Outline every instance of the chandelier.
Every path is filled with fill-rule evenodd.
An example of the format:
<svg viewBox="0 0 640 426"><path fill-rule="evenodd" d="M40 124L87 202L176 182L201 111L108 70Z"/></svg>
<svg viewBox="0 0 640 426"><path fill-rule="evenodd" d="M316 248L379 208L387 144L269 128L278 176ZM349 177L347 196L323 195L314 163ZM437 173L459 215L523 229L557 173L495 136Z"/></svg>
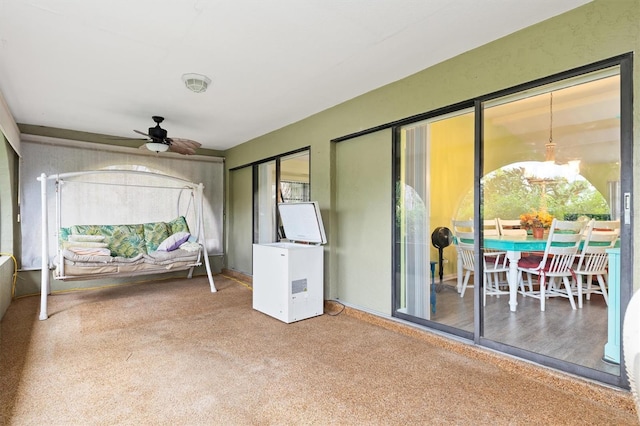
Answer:
<svg viewBox="0 0 640 426"><path fill-rule="evenodd" d="M548 141L545 145L545 157L544 162L534 162L525 169L525 177L529 183L552 183L556 181L558 177L574 176L580 173L580 160L573 160L569 161L565 164L558 164L556 161L556 143L553 139L553 92L550 92L549 109L549 137Z"/></svg>

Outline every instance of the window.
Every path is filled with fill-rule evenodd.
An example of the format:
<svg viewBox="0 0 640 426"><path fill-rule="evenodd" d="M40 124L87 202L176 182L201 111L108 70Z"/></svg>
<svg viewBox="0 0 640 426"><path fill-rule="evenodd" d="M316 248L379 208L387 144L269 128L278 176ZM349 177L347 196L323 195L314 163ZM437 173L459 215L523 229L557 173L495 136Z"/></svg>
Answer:
<svg viewBox="0 0 640 426"><path fill-rule="evenodd" d="M254 243L268 243L275 242L285 237L278 214L277 207L278 203L310 201L310 161L309 148L300 151L276 157L254 165Z"/></svg>

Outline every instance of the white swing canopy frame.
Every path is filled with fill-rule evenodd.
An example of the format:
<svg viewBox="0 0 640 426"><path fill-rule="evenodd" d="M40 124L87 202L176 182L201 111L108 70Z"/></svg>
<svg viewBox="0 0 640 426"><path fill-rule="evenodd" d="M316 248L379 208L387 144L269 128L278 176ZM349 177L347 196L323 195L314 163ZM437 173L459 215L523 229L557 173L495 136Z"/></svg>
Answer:
<svg viewBox="0 0 640 426"><path fill-rule="evenodd" d="M196 231L192 233L200 247L197 261L184 266L180 269L166 268L166 272L172 272L178 270L188 270L188 278L192 277L194 267L201 265L200 256L204 257L204 261L211 292L217 292L214 282L207 252L203 214L203 184L190 182L182 178L149 171L114 169L101 170L81 171L56 174L47 176L44 172L37 179L41 184L41 199L42 213L41 217L42 247L41 284L41 306L39 319L44 320L48 318L47 307L47 296L51 293L50 278L50 269L54 268L50 261L49 220L49 212L47 184L50 181L55 181L56 189L55 204L55 225L57 230L62 229L62 185L66 182L79 182L73 178L81 178L85 176L106 175L121 175L125 177L139 175L167 182L174 182L174 186L155 185L151 186L134 183L127 183L131 180L126 178L124 183L84 182L83 183L115 185L128 187L139 186L168 189L188 189L194 194L194 210ZM64 271L64 262L61 245L57 244L57 257L61 268L59 276L54 273L55 280L90 279L106 278L104 275L96 274L81 276L66 277ZM131 276L163 273L162 269L123 274L120 276ZM180 200L178 199L177 211L180 207ZM113 273L108 275L114 277ZM175 186L176 182L179 186Z"/></svg>

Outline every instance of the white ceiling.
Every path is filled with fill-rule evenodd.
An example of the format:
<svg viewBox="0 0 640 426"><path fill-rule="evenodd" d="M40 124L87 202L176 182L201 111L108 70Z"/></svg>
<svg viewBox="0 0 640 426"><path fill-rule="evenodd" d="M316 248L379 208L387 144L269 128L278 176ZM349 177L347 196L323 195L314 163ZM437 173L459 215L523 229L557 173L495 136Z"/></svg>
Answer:
<svg viewBox="0 0 640 426"><path fill-rule="evenodd" d="M164 115L169 136L192 139L201 142L204 148L223 150L279 128L486 43L591 1L589 0L158 0L0 0L0 89L17 123L52 127L134 138L133 129L145 131L154 125L151 115ZM206 93L198 94L188 91L180 80L183 73L202 73L214 80Z"/></svg>

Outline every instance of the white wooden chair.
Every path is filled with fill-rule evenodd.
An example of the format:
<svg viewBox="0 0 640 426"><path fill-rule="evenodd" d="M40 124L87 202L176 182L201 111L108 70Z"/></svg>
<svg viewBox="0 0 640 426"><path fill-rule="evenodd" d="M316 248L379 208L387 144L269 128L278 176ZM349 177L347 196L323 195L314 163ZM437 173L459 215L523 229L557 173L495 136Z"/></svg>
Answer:
<svg viewBox="0 0 640 426"><path fill-rule="evenodd" d="M590 300L591 294L601 294L608 306L608 296L605 279L608 274L608 254L606 250L614 247L619 236L619 223L608 221L600 221L590 220L586 229L583 247L577 259L577 264L574 270L576 277L576 286L581 289L582 294L586 295L586 299ZM593 276L595 276L599 287L592 286Z"/></svg>
<svg viewBox="0 0 640 426"><path fill-rule="evenodd" d="M528 232L524 229L521 229L521 224L519 219L506 219L496 218L500 235L522 235L526 236Z"/></svg>
<svg viewBox="0 0 640 426"><path fill-rule="evenodd" d="M462 291L462 285L466 271L463 265L463 260L460 246L457 242L460 241L460 237L457 235L463 232L471 232L473 235L473 220L461 220L451 219L451 233L452 231L455 238L456 236L456 252L458 256L457 261L457 278L456 289L460 294Z"/></svg>
<svg viewBox="0 0 640 426"><path fill-rule="evenodd" d="M498 226L497 219L493 218L495 219L484 219L483 222L483 235L488 236L495 236L500 235Z"/></svg>
<svg viewBox="0 0 640 426"><path fill-rule="evenodd" d="M460 287L460 297L463 297L467 287L474 287L468 285L472 273L475 273L475 256L474 233L466 231L459 231L455 234L457 242L458 258L462 265L464 277Z"/></svg>
<svg viewBox="0 0 640 426"><path fill-rule="evenodd" d="M486 279L483 295L483 304L486 305L486 295L494 295L498 297L501 295L508 294L508 261L506 257L507 252L489 249L484 249L484 259ZM500 232L497 218L483 220L483 236L499 236ZM491 272L487 271L491 268Z"/></svg>
<svg viewBox="0 0 640 426"><path fill-rule="evenodd" d="M509 293L507 283L500 279L500 275L506 276L509 269L505 252L495 251L487 251L482 255L484 272L483 277L483 305L486 305L486 295L501 295ZM475 256L474 233L467 231L457 231L456 237L459 256L459 260L462 264L463 275L464 275L461 286L460 297L464 297L466 289L474 286L469 284L471 274L475 272Z"/></svg>
<svg viewBox="0 0 640 426"><path fill-rule="evenodd" d="M597 233L600 232L616 232L619 236L620 230L620 220L613 221L601 220L597 220L593 219L593 231Z"/></svg>
<svg viewBox="0 0 640 426"><path fill-rule="evenodd" d="M489 250L485 250L483 254L484 275L483 290L483 306L486 306L486 296L493 296L508 295L509 293L508 279L509 265L505 252Z"/></svg>
<svg viewBox="0 0 640 426"><path fill-rule="evenodd" d="M521 284L520 292L523 296L536 298L540 300L541 311L545 311L545 302L547 297L565 297L569 299L572 309L576 309L571 288L575 277L575 273L573 267L575 258L579 248L585 225L582 221L560 221L554 219L551 226L545 250L542 256L528 256L519 260L518 270L527 274L529 281L529 286L526 290ZM535 290L531 282L531 275L537 275L539 279L539 289ZM582 293L581 286L577 286L579 307L582 307ZM555 280L562 279L563 289ZM549 280L549 285L547 288L547 280Z"/></svg>
<svg viewBox="0 0 640 426"><path fill-rule="evenodd" d="M474 230L474 221L472 220L458 220L452 219L452 231L455 237L456 236L458 232L473 232Z"/></svg>

